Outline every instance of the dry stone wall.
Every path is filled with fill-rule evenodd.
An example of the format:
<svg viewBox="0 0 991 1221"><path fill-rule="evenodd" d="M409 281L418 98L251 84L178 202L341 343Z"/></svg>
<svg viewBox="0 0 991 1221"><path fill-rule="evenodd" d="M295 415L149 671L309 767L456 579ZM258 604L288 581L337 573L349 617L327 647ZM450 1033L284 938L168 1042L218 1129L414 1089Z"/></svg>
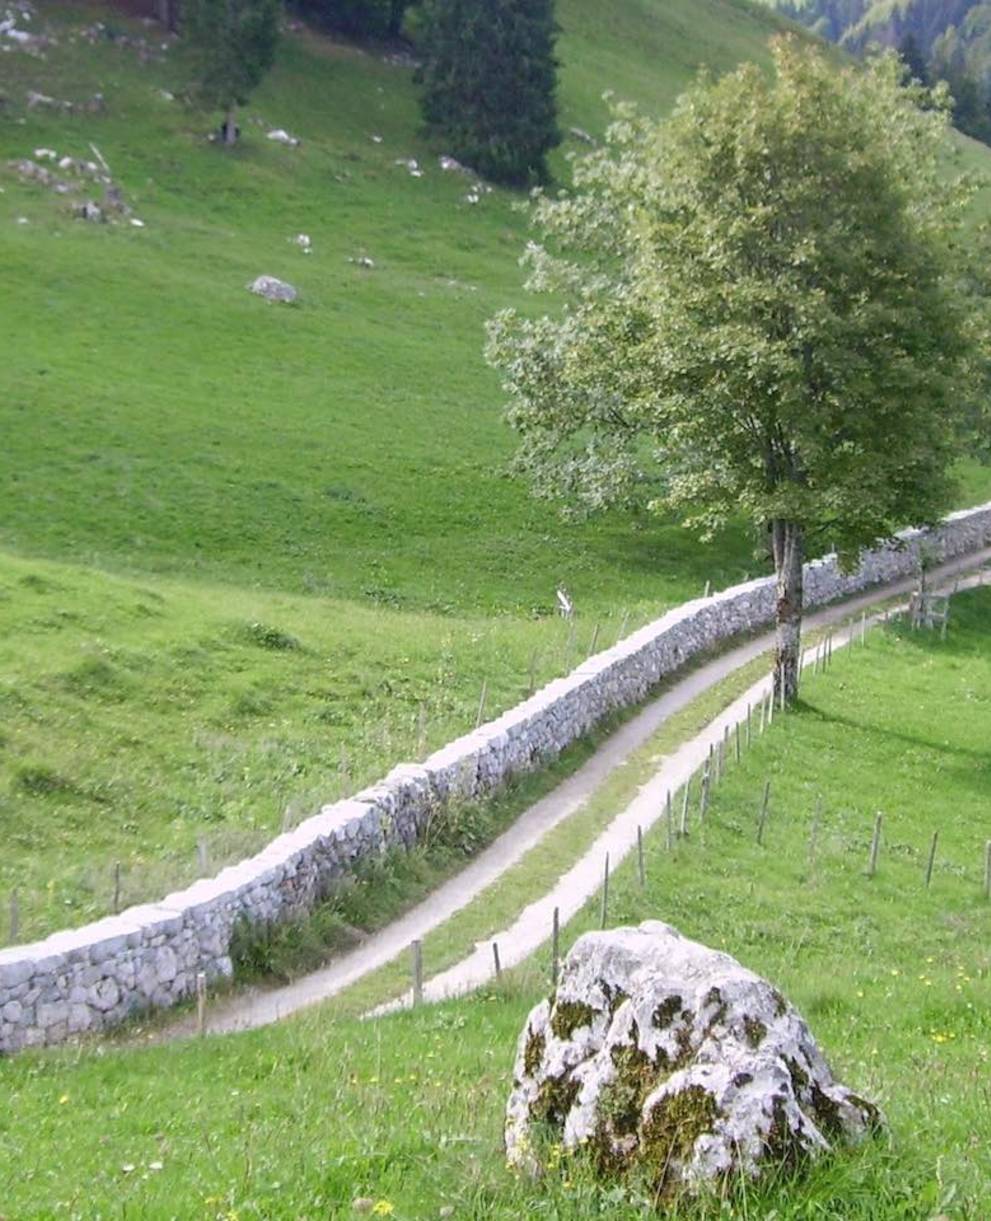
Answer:
<svg viewBox="0 0 991 1221"><path fill-rule="evenodd" d="M212 980L231 975L231 933L240 918L256 924L283 920L306 913L360 862L397 846L415 844L431 818L448 803L483 798L518 773L539 768L615 710L641 702L659 682L696 656L737 635L768 627L774 618L774 582L765 577L677 607L484 726L449 743L419 765L398 765L379 783L346 800L331 804L252 858L163 899L77 929L57 933L40 942L0 950L0 1055L29 1046L57 1044L81 1033L109 1028L142 1009L167 1007L194 993L199 971ZM976 551L991 541L991 504L950 516L934 533L905 532L899 544L866 553L856 573L842 574L834 556L810 563L805 572L805 605L817 606L917 571L920 545L934 561Z"/></svg>

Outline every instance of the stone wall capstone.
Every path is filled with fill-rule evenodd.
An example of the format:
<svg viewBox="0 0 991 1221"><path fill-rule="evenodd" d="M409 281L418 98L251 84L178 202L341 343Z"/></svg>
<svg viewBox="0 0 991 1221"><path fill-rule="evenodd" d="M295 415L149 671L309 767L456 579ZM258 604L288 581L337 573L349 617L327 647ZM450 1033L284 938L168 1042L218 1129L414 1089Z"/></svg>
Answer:
<svg viewBox="0 0 991 1221"><path fill-rule="evenodd" d="M431 817L448 803L485 798L513 776L542 766L615 710L640 703L658 683L698 655L735 636L768 627L774 619L774 579L762 578L683 604L556 680L491 722L442 747L422 763L397 765L383 780L348 799L327 806L251 858L169 896L79 928L56 933L39 942L0 950L0 1054L63 1042L75 1035L110 1028L143 1009L167 1007L194 994L199 971L212 980L232 975L231 936L237 921L275 922L305 914L361 861L418 841ZM918 567L921 544L934 563L975 551L991 542L991 506L955 513L933 532L905 531L897 543L864 553L858 570L845 575L832 555L805 566L805 604L812 608L912 574Z"/></svg>

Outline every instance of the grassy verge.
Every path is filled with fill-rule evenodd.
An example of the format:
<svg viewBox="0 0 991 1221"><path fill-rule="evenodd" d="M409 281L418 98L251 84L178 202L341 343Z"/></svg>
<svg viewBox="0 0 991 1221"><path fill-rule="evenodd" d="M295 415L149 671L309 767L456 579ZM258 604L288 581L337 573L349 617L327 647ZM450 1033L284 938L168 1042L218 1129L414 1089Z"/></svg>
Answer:
<svg viewBox="0 0 991 1221"><path fill-rule="evenodd" d="M57 37L44 57L5 53L0 139L0 238L11 299L0 403L0 773L0 912L17 889L21 940L104 915L114 900L116 862L121 862L121 904L168 892L259 847L279 828L473 725L484 681L492 714L569 664L601 625L600 644L704 588L726 586L760 567L744 529L703 548L673 523L620 514L597 522L564 523L502 473L513 443L501 419L499 386L480 360L483 320L522 297L516 260L527 235L511 194L498 191L469 206L462 177L444 173L421 131L411 74L377 52L296 32L245 116L243 146L227 155L203 138L212 120L180 101L188 72L174 49L145 61L118 34L150 38L149 28L98 6L46 5L37 16ZM649 109L664 109L703 59L717 71L763 56L774 22L726 0L620 0L605 30L594 0L561 0L562 121L600 132L606 114L599 94L611 84ZM7 164L45 148L87 159L98 147L146 228L88 225L70 218L65 197L21 179ZM299 308L277 310L245 292L245 284L263 270L299 283ZM568 586L579 609L578 637L570 658L552 615L556 584ZM103 113L26 106L29 91L76 102L102 92ZM967 465L964 501L988 496L988 471ZM298 132L304 144L291 150L264 139L276 125ZM305 259L290 239L303 230L314 242ZM395 162L412 155L425 167L419 179ZM81 36L100 17L107 27L100 37ZM369 254L374 270L350 261Z"/></svg>
<svg viewBox="0 0 991 1221"><path fill-rule="evenodd" d="M982 896L981 864L987 827L991 590L959 595L949 641L892 627L871 635L867 648L837 655L830 674L807 682L802 710L777 722L718 788L705 829L666 853L662 836L649 838L647 890L626 867L613 880L612 921L663 918L769 975L805 1013L840 1078L884 1105L891 1136L821 1166L799 1181L708 1205L705 1214L731 1217L982 1218L991 1206L991 1135L984 1091L988 1056L989 908ZM536 1183L506 1173L499 1145L515 1039L529 1006L546 986L545 964L537 961L497 990L371 1024L339 1019L323 1008L276 1027L230 1038L142 1049L87 1049L28 1055L0 1064L0 1082L10 1103L0 1111L0 1162L5 1210L10 1216L288 1218L350 1215L353 1198L369 1196L398 1218L436 1217L443 1206L463 1217L630 1217L643 1211L636 1200L596 1186L576 1166ZM877 877L864 877L871 829L878 809L887 817ZM755 843L757 804L766 776L772 779L771 815L762 848ZM924 887L925 857L936 825L941 839L932 885ZM813 810L821 795L823 814L812 860L809 845ZM595 924L594 905L568 929L569 936Z"/></svg>

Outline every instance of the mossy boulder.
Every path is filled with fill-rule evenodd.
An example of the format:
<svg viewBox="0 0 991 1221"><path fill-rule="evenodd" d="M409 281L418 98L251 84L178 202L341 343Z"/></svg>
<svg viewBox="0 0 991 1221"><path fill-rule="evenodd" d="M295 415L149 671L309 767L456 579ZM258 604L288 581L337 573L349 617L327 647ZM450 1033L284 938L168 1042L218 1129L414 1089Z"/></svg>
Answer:
<svg viewBox="0 0 991 1221"><path fill-rule="evenodd" d="M882 1123L878 1109L835 1081L804 1020L772 985L724 954L687 939L665 923L648 922L638 927L588 934L579 939L564 962L557 992L532 1010L520 1038L505 1131L508 1162L537 1173L542 1167L542 1149L585 1150L603 1176L644 1176L661 1198L742 1173L755 1178L766 1168L794 1167L841 1144L858 1142Z"/></svg>

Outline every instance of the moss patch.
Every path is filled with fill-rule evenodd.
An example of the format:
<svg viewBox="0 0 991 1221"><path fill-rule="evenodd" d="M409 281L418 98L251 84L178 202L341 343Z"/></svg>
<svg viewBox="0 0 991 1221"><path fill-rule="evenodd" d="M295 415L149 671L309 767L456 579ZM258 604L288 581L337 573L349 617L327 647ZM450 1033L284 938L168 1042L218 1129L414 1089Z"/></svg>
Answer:
<svg viewBox="0 0 991 1221"><path fill-rule="evenodd" d="M543 1033L530 1030L524 1051L524 1068L527 1076L533 1076L541 1064L546 1046L546 1040Z"/></svg>
<svg viewBox="0 0 991 1221"><path fill-rule="evenodd" d="M694 1085L659 1100L654 1104L643 1126L640 1160L656 1179L656 1186L659 1191L663 1189L673 1162L688 1160L699 1136L713 1130L719 1111L713 1095L701 1086Z"/></svg>
<svg viewBox="0 0 991 1221"><path fill-rule="evenodd" d="M671 1026L674 1021L682 1010L683 1000L680 995L671 995L655 1008L652 1020L655 1028L661 1030L666 1029Z"/></svg>
<svg viewBox="0 0 991 1221"><path fill-rule="evenodd" d="M576 1030L584 1026L591 1026L596 1012L586 1003L559 1000L555 1005L550 1021L551 1030L558 1039L569 1039Z"/></svg>
<svg viewBox="0 0 991 1221"><path fill-rule="evenodd" d="M767 1029L764 1023L759 1020L749 1016L744 1016L744 1030L745 1036L750 1047L756 1050L761 1045L765 1038L767 1033Z"/></svg>
<svg viewBox="0 0 991 1221"><path fill-rule="evenodd" d="M547 1078L541 1086L537 1098L531 1108L531 1118L534 1122L558 1127L562 1127L580 1092L580 1082L567 1075L559 1078Z"/></svg>

